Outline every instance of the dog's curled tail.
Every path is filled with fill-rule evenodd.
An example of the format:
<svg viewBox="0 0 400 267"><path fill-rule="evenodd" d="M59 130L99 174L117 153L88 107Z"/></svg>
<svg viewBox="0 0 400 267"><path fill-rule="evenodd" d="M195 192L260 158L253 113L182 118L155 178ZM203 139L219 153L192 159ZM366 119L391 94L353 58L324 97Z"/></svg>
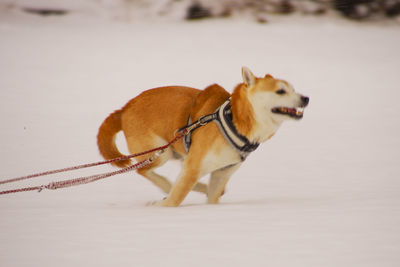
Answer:
<svg viewBox="0 0 400 267"><path fill-rule="evenodd" d="M116 135L122 128L121 125L121 118L122 110L117 110L108 116L104 121L100 127L97 137L97 142L99 150L102 156L107 160L125 156L118 151L118 149L115 143ZM113 165L119 167L125 167L131 164L131 159L126 160L118 161L111 163Z"/></svg>

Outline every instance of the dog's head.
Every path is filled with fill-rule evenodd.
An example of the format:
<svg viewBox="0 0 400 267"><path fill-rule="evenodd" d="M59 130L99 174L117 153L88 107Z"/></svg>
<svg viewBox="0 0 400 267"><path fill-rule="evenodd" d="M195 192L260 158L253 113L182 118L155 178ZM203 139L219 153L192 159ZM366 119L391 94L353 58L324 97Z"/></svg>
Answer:
<svg viewBox="0 0 400 267"><path fill-rule="evenodd" d="M254 111L259 116L264 117L270 117L276 121L281 122L288 119L300 119L303 117L304 109L309 103L309 97L307 97L295 92L294 88L289 83L285 81L273 78L272 76L268 74L263 78L256 78L248 68L244 67L242 69L243 82L247 88L248 98L252 106Z"/></svg>

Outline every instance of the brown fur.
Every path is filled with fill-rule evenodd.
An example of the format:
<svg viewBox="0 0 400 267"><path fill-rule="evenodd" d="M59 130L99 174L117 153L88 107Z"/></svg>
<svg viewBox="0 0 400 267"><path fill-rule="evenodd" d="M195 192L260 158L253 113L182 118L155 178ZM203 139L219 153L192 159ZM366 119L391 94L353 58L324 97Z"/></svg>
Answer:
<svg viewBox="0 0 400 267"><path fill-rule="evenodd" d="M247 96L247 89L245 84L241 83L234 89L231 99L232 113L233 117L233 121L239 133L244 136L248 136L252 129L255 124L254 114L251 105L248 100Z"/></svg>
<svg viewBox="0 0 400 267"><path fill-rule="evenodd" d="M206 115L213 112L229 98L230 94L223 88L217 84L214 84L209 86L205 89L199 93L195 99L193 106L190 112L190 114L192 121L196 120L202 116Z"/></svg>
<svg viewBox="0 0 400 267"><path fill-rule="evenodd" d="M106 159L111 159L121 157L125 156L120 153L118 149L115 144L115 139L116 135L121 129L121 116L122 110L117 110L108 116L100 127L97 138L97 142L101 155ZM114 165L120 167L125 167L131 164L130 160L121 161L112 163Z"/></svg>

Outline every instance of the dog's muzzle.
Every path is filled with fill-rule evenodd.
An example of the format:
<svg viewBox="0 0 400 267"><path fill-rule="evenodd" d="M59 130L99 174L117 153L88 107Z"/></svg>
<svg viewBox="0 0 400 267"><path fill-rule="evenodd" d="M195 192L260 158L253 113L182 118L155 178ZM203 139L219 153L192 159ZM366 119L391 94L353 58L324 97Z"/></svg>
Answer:
<svg viewBox="0 0 400 267"><path fill-rule="evenodd" d="M299 107L292 108L288 107L276 107L271 110L272 112L273 113L282 115L286 115L292 118L296 119L300 119L302 118L304 113L304 109L309 103L309 97L303 96L301 96L301 103L299 106Z"/></svg>

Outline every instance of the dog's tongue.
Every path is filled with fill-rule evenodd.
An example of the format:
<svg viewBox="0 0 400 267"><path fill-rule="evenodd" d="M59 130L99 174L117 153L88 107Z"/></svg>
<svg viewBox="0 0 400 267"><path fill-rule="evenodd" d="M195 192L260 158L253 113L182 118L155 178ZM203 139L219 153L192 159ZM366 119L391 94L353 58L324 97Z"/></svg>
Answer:
<svg viewBox="0 0 400 267"><path fill-rule="evenodd" d="M297 114L297 110L293 108L290 108L285 107L281 108L281 111L285 113L289 113L295 115Z"/></svg>

